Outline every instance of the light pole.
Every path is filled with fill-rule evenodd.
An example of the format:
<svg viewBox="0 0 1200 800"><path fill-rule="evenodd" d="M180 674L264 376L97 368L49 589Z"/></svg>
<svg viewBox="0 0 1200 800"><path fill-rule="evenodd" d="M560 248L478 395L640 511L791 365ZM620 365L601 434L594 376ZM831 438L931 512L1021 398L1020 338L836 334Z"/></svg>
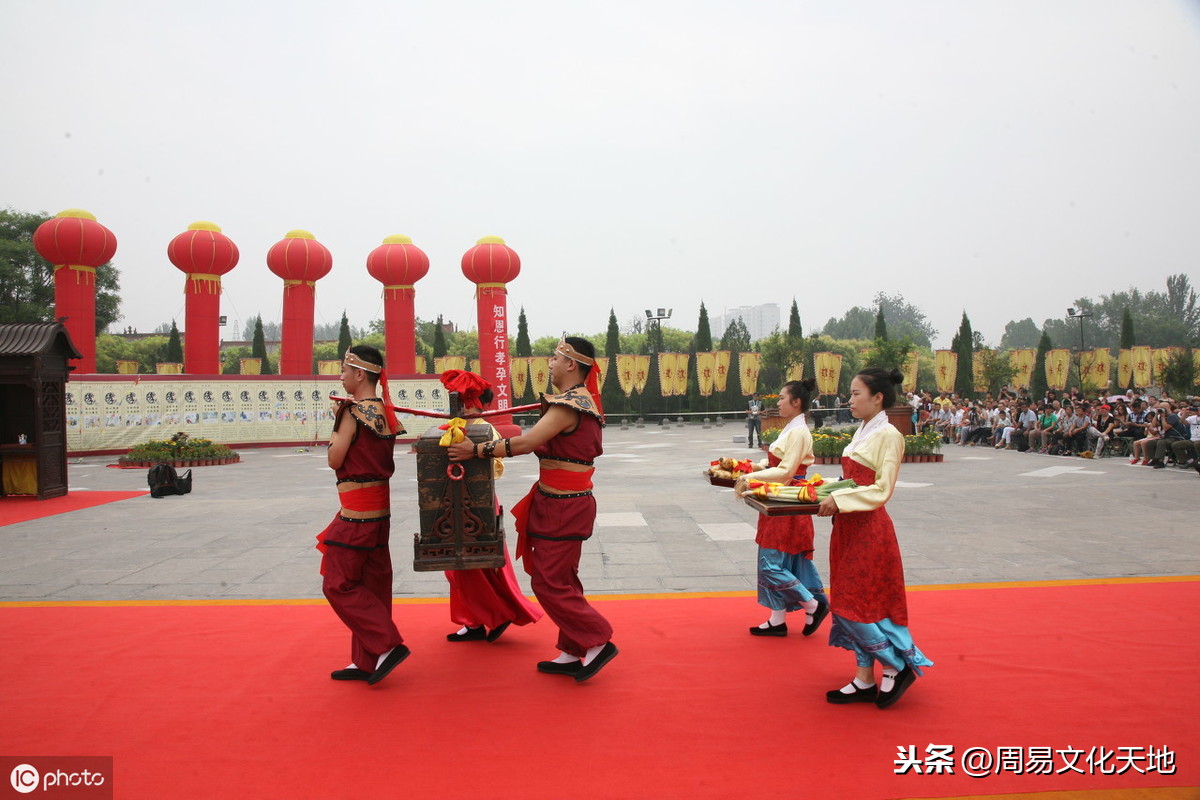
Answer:
<svg viewBox="0 0 1200 800"><path fill-rule="evenodd" d="M1077 369L1079 380L1079 387L1081 394L1084 390L1084 383L1082 367L1082 356L1084 348L1084 341L1083 322L1085 318L1092 317L1092 313L1083 311L1082 308L1078 310L1070 306L1067 310L1067 317L1073 319L1079 319L1080 339L1080 345L1078 353Z"/></svg>
<svg viewBox="0 0 1200 800"><path fill-rule="evenodd" d="M654 357L658 355L658 344L661 340L661 322L666 319L670 319L673 309L665 309L660 307L655 310L645 309L649 347L652 362L651 369L656 370L660 378L658 382L660 392L662 391L661 378L661 371ZM652 322L657 334L657 338L651 333L650 326ZM665 425L666 417L662 420ZM664 409L666 401L664 395Z"/></svg>

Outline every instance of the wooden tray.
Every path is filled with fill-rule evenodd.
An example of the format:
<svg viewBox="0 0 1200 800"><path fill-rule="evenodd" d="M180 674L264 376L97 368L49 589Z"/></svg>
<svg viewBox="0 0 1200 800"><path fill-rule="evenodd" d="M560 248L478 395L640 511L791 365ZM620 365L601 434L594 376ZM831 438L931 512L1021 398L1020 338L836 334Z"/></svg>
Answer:
<svg viewBox="0 0 1200 800"><path fill-rule="evenodd" d="M706 471L702 471L702 474L707 478L711 485L730 488L734 487L736 480L716 477L710 474Z"/></svg>
<svg viewBox="0 0 1200 800"><path fill-rule="evenodd" d="M765 516L772 517L807 515L812 516L817 514L819 504L797 503L767 499L747 494L742 498L749 506Z"/></svg>

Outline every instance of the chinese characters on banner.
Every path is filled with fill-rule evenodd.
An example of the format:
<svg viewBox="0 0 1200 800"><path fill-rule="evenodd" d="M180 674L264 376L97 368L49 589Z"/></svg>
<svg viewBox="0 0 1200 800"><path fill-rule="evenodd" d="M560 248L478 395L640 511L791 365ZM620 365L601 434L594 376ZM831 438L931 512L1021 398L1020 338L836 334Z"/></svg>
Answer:
<svg viewBox="0 0 1200 800"><path fill-rule="evenodd" d="M906 392L915 392L918 378L918 356L915 350L907 354L902 370L904 377L902 388Z"/></svg>
<svg viewBox="0 0 1200 800"><path fill-rule="evenodd" d="M1131 361L1134 385L1143 388L1150 386L1152 382L1152 355L1150 346L1134 346L1131 350Z"/></svg>
<svg viewBox="0 0 1200 800"><path fill-rule="evenodd" d="M748 395L756 392L761 362L761 353L743 352L739 354L739 365L740 387L743 395Z"/></svg>
<svg viewBox="0 0 1200 800"><path fill-rule="evenodd" d="M608 378L610 358L606 356L598 356L595 358L596 366L600 371L597 387L601 392Z"/></svg>
<svg viewBox="0 0 1200 800"><path fill-rule="evenodd" d="M651 365L649 355L635 355L634 389L640 394L644 392L650 372Z"/></svg>
<svg viewBox="0 0 1200 800"><path fill-rule="evenodd" d="M681 396L687 394L688 375L689 355L685 353L676 354L675 387L675 394Z"/></svg>
<svg viewBox="0 0 1200 800"><path fill-rule="evenodd" d="M519 398L524 398L528 387L529 380L529 359L526 357L519 357L510 360L511 375L514 397Z"/></svg>
<svg viewBox="0 0 1200 800"><path fill-rule="evenodd" d="M986 374L987 370L995 356L995 351L986 348L982 348L974 353L972 362L973 374L973 385L976 392L987 392Z"/></svg>
<svg viewBox="0 0 1200 800"><path fill-rule="evenodd" d="M1057 391L1065 390L1068 380L1070 363L1070 353L1068 349L1059 348L1047 351L1045 363L1045 374L1048 387Z"/></svg>
<svg viewBox="0 0 1200 800"><path fill-rule="evenodd" d="M936 350L934 360L936 391L948 393L954 391L954 386L957 368L958 355L952 350Z"/></svg>
<svg viewBox="0 0 1200 800"><path fill-rule="evenodd" d="M727 390L729 373L731 364L732 355L731 351L715 351L715 367L714 388L716 392L722 393Z"/></svg>
<svg viewBox="0 0 1200 800"><path fill-rule="evenodd" d="M1013 371L1012 385L1018 389L1029 389L1036 359L1036 351L1032 349L1016 349L1009 352L1009 358Z"/></svg>
<svg viewBox="0 0 1200 800"><path fill-rule="evenodd" d="M838 353L826 352L819 352L814 354L814 362L819 395L836 395L838 388L842 363L842 355Z"/></svg>
<svg viewBox="0 0 1200 800"><path fill-rule="evenodd" d="M626 397L631 396L636 387L636 356L629 354L618 354L616 357L616 363L617 375L620 387Z"/></svg>
<svg viewBox="0 0 1200 800"><path fill-rule="evenodd" d="M714 386L716 367L716 354L712 352L698 352L696 356L697 360L697 371L699 392L701 396L708 397L712 395Z"/></svg>
<svg viewBox="0 0 1200 800"><path fill-rule="evenodd" d="M661 394L665 397L671 396L675 394L675 377L676 359L674 353L660 353L657 357L657 362Z"/></svg>
<svg viewBox="0 0 1200 800"><path fill-rule="evenodd" d="M466 356L458 356L446 356L434 358L434 373L440 375L445 372L452 369L457 370L466 370Z"/></svg>

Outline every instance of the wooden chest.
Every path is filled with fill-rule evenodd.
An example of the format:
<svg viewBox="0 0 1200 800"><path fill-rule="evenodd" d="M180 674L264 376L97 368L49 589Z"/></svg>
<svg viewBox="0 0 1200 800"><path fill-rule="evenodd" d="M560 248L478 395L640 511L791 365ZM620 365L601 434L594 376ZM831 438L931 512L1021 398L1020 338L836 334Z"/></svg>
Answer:
<svg viewBox="0 0 1200 800"><path fill-rule="evenodd" d="M419 439L416 445L420 531L414 538L414 571L436 571L503 567L505 560L502 510L496 506L492 460L477 458L455 463L449 461L446 448L438 444L443 432L435 425ZM483 424L466 426L465 432L470 440L477 443L491 440L491 427Z"/></svg>

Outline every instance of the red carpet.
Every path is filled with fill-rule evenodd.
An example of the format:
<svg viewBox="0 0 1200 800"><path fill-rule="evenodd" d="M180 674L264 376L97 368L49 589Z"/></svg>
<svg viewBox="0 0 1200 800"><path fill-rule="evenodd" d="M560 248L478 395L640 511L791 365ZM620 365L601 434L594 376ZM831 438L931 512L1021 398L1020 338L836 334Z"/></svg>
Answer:
<svg viewBox="0 0 1200 800"><path fill-rule="evenodd" d="M828 705L823 692L844 684L853 670L849 653L827 647L823 636L757 640L744 631L762 616L752 597L609 599L599 604L614 624L622 654L588 684L534 672L533 663L553 654L554 630L549 622L511 631L495 644L444 642L451 626L444 602L396 605L395 616L414 654L378 687L329 681L328 672L347 663L348 637L325 606L287 604L55 607L0 606L0 672L5 676L0 754L113 755L117 797L403 798L715 798L767 797L894 798L1200 786L1200 727L1193 685L1200 652L1192 618L1200 602L1200 580L1176 582L913 591L909 601L918 645L937 662L894 709ZM1080 749L1079 773L966 776L958 759L968 748L1051 748L1055 772L1065 765L1057 751ZM922 759L929 744L955 747L955 775L893 774L898 746L914 746ZM1086 760L1093 748L1122 749L1134 754L1136 768L1110 760L1123 774L1103 774ZM1150 747L1172 751L1174 774L1141 774Z"/></svg>
<svg viewBox="0 0 1200 800"><path fill-rule="evenodd" d="M29 496L0 496L0 526L2 526L105 504L148 494L149 489L141 491L70 491L64 496L41 501Z"/></svg>

